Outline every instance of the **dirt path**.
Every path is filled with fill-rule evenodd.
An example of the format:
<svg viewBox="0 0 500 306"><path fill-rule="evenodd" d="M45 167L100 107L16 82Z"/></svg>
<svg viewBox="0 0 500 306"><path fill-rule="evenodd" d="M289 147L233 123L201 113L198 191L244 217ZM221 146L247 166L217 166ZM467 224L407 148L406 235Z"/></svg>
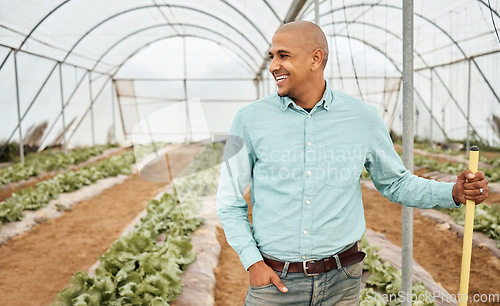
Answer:
<svg viewBox="0 0 500 306"><path fill-rule="evenodd" d="M432 274L433 278L445 288L450 294L457 294L459 289L462 246L462 239L458 238L456 233L447 230L443 230L432 220L422 217L414 213L414 257L419 264ZM221 252L220 263L216 270L217 285L215 295L215 305L219 306L232 305L242 305L248 288L248 274L242 266L236 253L227 243L221 230L219 239L221 246ZM390 202L376 191L371 191L362 187L363 198L365 210L365 216L368 228L385 234L392 243L401 246L401 205L397 205ZM500 295L500 261L488 249L474 248L471 269L469 294L495 294ZM469 305L499 305L484 303L469 303Z"/></svg>
<svg viewBox="0 0 500 306"><path fill-rule="evenodd" d="M123 183L107 190L94 198L81 202L74 206L72 211L66 212L63 216L38 225L29 232L16 237L11 241L0 246L0 305L16 306L21 305L50 305L59 291L67 285L72 275L77 271L87 271L96 261L98 256L102 255L120 235L127 226L146 206L147 202L153 198L166 183L147 182L134 173ZM176 158L176 164L172 165L174 175L186 167L200 148L187 148L182 154L182 158Z"/></svg>

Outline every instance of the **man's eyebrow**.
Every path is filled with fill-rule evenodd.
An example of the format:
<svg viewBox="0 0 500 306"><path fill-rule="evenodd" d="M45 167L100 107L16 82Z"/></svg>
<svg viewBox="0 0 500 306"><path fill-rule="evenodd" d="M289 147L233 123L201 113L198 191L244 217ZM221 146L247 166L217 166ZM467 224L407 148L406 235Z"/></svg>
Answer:
<svg viewBox="0 0 500 306"><path fill-rule="evenodd" d="M290 54L290 52L289 51L280 49L281 50L277 50L276 53L277 54ZM273 53L274 52L270 51L268 53L269 56L273 55Z"/></svg>

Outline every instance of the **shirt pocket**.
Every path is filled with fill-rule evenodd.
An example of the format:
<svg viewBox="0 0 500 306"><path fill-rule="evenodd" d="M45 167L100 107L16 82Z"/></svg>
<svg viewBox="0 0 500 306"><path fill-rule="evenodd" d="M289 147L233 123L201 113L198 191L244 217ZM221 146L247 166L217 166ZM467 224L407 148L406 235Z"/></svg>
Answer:
<svg viewBox="0 0 500 306"><path fill-rule="evenodd" d="M325 172L325 186L346 189L352 188L358 185L360 177L364 164L366 155L362 145L332 145L325 148L324 170Z"/></svg>

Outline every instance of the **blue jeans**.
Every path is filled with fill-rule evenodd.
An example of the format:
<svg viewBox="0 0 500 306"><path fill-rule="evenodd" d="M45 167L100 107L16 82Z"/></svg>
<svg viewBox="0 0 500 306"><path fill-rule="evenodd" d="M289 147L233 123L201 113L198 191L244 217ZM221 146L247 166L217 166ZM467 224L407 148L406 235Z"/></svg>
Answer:
<svg viewBox="0 0 500 306"><path fill-rule="evenodd" d="M289 289L287 293L281 293L273 283L261 286L250 286L245 301L245 306L294 305L321 305L350 306L359 304L359 300L363 262L324 273L315 276L307 276L303 273L287 273L286 269L282 272L276 272L284 284Z"/></svg>

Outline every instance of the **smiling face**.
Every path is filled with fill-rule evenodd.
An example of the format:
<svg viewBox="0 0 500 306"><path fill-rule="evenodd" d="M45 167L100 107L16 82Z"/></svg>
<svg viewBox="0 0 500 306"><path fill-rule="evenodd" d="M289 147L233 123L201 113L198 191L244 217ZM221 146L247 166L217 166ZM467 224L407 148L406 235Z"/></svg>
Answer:
<svg viewBox="0 0 500 306"><path fill-rule="evenodd" d="M272 39L272 45L269 54L270 61L269 70L275 79L278 90L278 95L283 96L288 96L292 99L300 97L300 93L307 88L308 77L311 72L310 65L311 67L310 55L294 36L293 32L285 31L287 32L277 32Z"/></svg>
<svg viewBox="0 0 500 306"><path fill-rule="evenodd" d="M276 81L278 95L283 97L287 96L303 107L317 102L322 96L324 89L324 83L323 72L328 54L328 46L323 32L318 26L310 22L304 21L291 22L280 27L273 36L271 48L269 52L270 62L269 69Z"/></svg>

